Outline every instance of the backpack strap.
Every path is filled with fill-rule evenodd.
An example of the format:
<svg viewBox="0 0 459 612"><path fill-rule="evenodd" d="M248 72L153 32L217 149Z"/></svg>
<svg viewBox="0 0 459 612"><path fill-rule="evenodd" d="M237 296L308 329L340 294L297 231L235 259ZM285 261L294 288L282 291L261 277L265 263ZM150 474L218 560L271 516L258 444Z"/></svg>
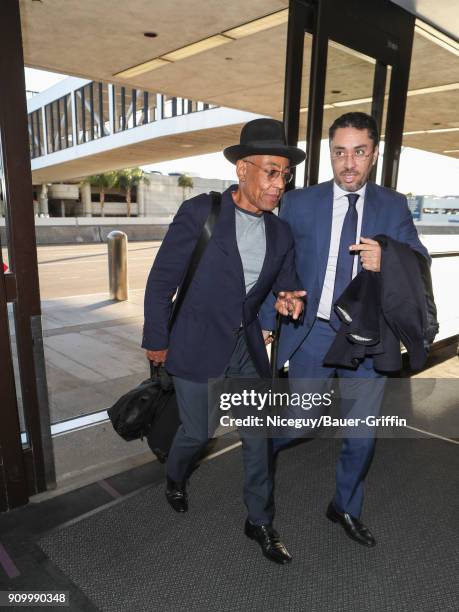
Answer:
<svg viewBox="0 0 459 612"><path fill-rule="evenodd" d="M172 329L187 292L203 254L211 237L220 212L221 204L221 194L217 192L211 191L210 194L212 201L210 210L194 250L187 270L183 280L180 286L175 300L173 304L168 326L169 331Z"/></svg>

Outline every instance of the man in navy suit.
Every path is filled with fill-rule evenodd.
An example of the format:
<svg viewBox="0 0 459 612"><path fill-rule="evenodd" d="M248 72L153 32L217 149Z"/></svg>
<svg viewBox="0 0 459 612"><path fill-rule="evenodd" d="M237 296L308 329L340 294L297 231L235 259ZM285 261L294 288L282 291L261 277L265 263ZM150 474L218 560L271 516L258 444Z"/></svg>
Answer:
<svg viewBox="0 0 459 612"><path fill-rule="evenodd" d="M378 132L374 118L363 113L346 113L334 121L329 131L329 141L334 180L303 189L289 191L283 199L280 216L291 226L295 244L297 274L308 295L306 313L302 321L284 320L281 328L278 357L278 368L289 359L289 375L292 385L301 385L300 379L323 379L316 384L325 386L325 380L336 375L343 381L340 385L348 394L354 389L356 400L346 417L357 418L379 414L384 390L384 375L373 368L373 357L366 357L355 370L323 365L323 359L334 340L340 323L332 306L361 267L376 272L380 271L381 247L371 236L383 234L408 245L428 258L428 253L419 240L406 199L402 194L367 181L378 156ZM363 499L363 485L374 451L374 434L365 431L365 435L344 438L336 469L336 491L327 511L327 517L342 526L348 536L363 545L374 546L375 540L369 529L360 521ZM274 329L274 310L269 298L261 310L260 317L264 329ZM273 440L274 453L287 445L292 438L277 438Z"/></svg>
<svg viewBox="0 0 459 612"><path fill-rule="evenodd" d="M287 146L282 122L269 119L257 119L246 124L241 131L240 143L224 150L225 157L235 165L239 183L222 193L221 208L213 233L195 273L170 334L168 330L172 297L182 280L210 209L211 196L203 194L184 202L176 215L158 252L148 280L145 296L145 322L142 346L147 350L147 357L155 363L163 363L173 376L181 422L168 456L166 497L173 509L185 513L188 508L186 484L189 475L213 432L213 423L208 422L208 380L219 378L245 378L270 377L270 367L258 314L261 305L269 293L290 290L283 294L283 310L287 301L293 319L298 317L304 305L300 298L305 292L301 291L295 271L293 239L288 225L272 213L292 176L291 167L303 161L305 155L299 148ZM273 486L269 440L258 436L248 436L241 431L245 478L244 499L248 511L245 534L259 543L265 556L277 563L287 563L292 559L273 527Z"/></svg>

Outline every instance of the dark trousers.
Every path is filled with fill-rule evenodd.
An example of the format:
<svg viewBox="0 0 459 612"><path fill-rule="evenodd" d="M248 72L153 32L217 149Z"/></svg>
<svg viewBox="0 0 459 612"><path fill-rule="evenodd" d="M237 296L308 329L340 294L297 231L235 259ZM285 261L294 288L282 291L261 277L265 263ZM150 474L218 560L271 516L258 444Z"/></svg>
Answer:
<svg viewBox="0 0 459 612"><path fill-rule="evenodd" d="M176 482L184 482L196 461L202 453L215 428L216 411L212 406L209 411L208 400L208 385L174 377L174 382L181 421L181 425L178 430L169 453L167 464L167 475ZM249 437L240 430L244 468L244 501L247 508L249 521L257 525L271 523L274 512L270 441L263 437ZM249 355L244 335L241 330L237 337L237 342L229 363L224 373L224 378L258 378L258 374Z"/></svg>
<svg viewBox="0 0 459 612"><path fill-rule="evenodd" d="M302 384L300 379L327 379L337 374L343 394L354 399L348 409L346 401L341 402L342 416L350 419L362 418L379 415L384 392L385 377L374 370L372 358L366 358L356 370L322 366L323 359L336 335L328 322L316 320L308 336L289 361L289 376L291 391L298 392ZM336 489L333 502L337 509L358 518L361 513L363 502L364 480L373 456L375 443L374 428L362 427L351 432L354 437L344 437L336 468ZM274 452L288 445L294 436L292 431L292 438L276 438L273 442ZM303 411L290 407L288 416L310 416ZM323 389L313 388L315 392L323 392ZM311 385L303 382L309 389Z"/></svg>

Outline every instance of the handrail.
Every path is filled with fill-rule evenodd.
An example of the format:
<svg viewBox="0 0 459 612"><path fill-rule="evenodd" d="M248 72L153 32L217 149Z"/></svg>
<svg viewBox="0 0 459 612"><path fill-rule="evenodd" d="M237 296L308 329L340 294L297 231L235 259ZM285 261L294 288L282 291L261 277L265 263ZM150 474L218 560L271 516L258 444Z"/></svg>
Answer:
<svg viewBox="0 0 459 612"><path fill-rule="evenodd" d="M459 256L459 251L453 251L437 252L433 251L435 252L430 252L429 255L433 258L450 257L454 257Z"/></svg>

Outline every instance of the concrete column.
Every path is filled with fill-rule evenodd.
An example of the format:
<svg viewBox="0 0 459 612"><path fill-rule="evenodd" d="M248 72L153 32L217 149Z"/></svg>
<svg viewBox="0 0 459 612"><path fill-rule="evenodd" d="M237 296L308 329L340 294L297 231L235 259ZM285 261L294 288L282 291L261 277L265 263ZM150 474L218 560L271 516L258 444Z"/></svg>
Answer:
<svg viewBox="0 0 459 612"><path fill-rule="evenodd" d="M83 183L80 187L81 196L81 200L83 205L83 216L88 217L92 217L92 208L91 187L89 183Z"/></svg>
<svg viewBox="0 0 459 612"><path fill-rule="evenodd" d="M46 217L49 217L48 198L48 188L47 184L42 184L39 199L39 210L40 214Z"/></svg>
<svg viewBox="0 0 459 612"><path fill-rule="evenodd" d="M146 216L145 207L145 184L143 180L141 180L138 185L137 188L137 196L138 216L140 217L144 217Z"/></svg>

